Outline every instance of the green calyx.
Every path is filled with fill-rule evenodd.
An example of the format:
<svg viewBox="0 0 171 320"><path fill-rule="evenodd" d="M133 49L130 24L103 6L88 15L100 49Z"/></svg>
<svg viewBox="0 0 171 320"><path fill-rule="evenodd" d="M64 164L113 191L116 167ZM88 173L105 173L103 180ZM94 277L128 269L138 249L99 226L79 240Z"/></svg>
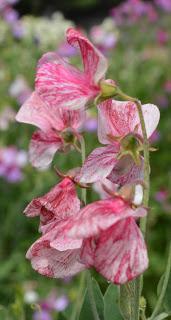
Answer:
<svg viewBox="0 0 171 320"><path fill-rule="evenodd" d="M122 139L121 139L120 143L121 145L121 149L119 153L118 158L119 159L126 155L130 155L133 159L136 164L139 165L141 164L141 154L140 154L143 150L143 146L141 141L140 140L134 133L131 133L127 135Z"/></svg>
<svg viewBox="0 0 171 320"><path fill-rule="evenodd" d="M118 96L118 88L115 83L115 82L111 80L107 81L109 80L105 80L100 82L100 93L97 97L95 101L96 104L98 104L110 98L112 98L116 96L117 94Z"/></svg>

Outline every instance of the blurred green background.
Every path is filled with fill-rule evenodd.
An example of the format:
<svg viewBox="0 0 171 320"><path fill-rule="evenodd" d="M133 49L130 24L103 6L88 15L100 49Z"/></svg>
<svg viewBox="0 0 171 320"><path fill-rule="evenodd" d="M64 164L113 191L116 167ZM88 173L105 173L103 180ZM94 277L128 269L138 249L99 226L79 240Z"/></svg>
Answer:
<svg viewBox="0 0 171 320"><path fill-rule="evenodd" d="M72 25L78 25L84 29L91 39L107 57L109 62L108 78L114 79L127 94L138 97L143 103L151 102L159 106L161 114L161 120L158 128L152 138L151 145L157 148L157 152L151 152L151 183L150 210L147 239L150 259L150 265L145 274L144 294L148 302L148 314L156 302L156 286L164 270L166 263L168 244L171 237L171 200L170 196L171 184L171 158L170 154L171 132L171 80L170 67L171 45L171 12L153 2L144 2L148 7L140 7L141 1L137 1L139 7L132 1L122 2L121 7L115 7L121 1L84 0L60 1L34 1L22 0L12 6L9 2L0 7L0 158L0 213L1 217L0 230L0 319L43 320L56 319L61 313L53 310L49 312L49 319L42 315L37 316L37 311L42 300L46 300L54 289L57 297L66 296L70 306L66 308L65 313L69 312L77 296L79 276L66 281L47 279L34 272L30 264L25 258L25 254L30 245L39 237L38 230L38 219L28 219L21 213L30 200L48 191L58 180L52 168L45 171L36 171L26 160L26 155L23 151L27 152L30 138L34 129L30 126L16 123L14 119L14 114L34 87L35 68L38 60L42 54L50 50L56 50L79 66L79 60L77 55L73 54L65 47L64 36L66 28ZM66 155L62 154L56 154L54 162L64 171L81 164L77 155L74 151ZM98 144L95 129L95 110L93 109L90 116L94 124L84 128L87 147L87 154ZM100 284L103 293L108 285L103 278L94 273ZM88 192L88 202L98 198L97 193ZM27 292L36 293L37 298L29 301ZM127 2L127 8L122 7ZM101 36L98 38L98 30ZM15 15L18 10L19 16ZM16 161L17 156L20 160Z"/></svg>

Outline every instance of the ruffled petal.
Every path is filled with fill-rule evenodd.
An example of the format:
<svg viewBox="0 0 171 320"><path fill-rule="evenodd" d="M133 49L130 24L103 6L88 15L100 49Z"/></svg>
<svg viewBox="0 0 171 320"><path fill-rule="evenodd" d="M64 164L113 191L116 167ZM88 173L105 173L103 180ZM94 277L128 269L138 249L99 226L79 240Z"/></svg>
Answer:
<svg viewBox="0 0 171 320"><path fill-rule="evenodd" d="M101 234L99 238L96 243L96 249L92 252L94 260L93 264L97 271L103 275L106 279L114 283L118 284L122 284L133 279L145 271L148 266L148 259L146 247L142 234L136 223L133 218L128 218L119 222ZM86 250L82 256L83 263L86 263L87 258L91 263L90 257L90 252L88 257L86 257Z"/></svg>
<svg viewBox="0 0 171 320"><path fill-rule="evenodd" d="M111 143L111 137L122 137L132 132L142 135L141 127L138 113L136 105L132 102L126 101L127 102L112 100L108 100L98 105L98 137L100 142L104 144ZM145 105L142 105L142 108L146 125L147 135L149 138L158 125L160 114L158 109L155 105L149 104Z"/></svg>
<svg viewBox="0 0 171 320"><path fill-rule="evenodd" d="M111 198L111 193L113 193L117 192L118 188L118 185L111 182L109 179L106 178L93 184L93 188L95 192L99 194L100 198L101 200L102 198L102 200ZM111 191L110 192L110 193L107 192L106 189Z"/></svg>
<svg viewBox="0 0 171 320"><path fill-rule="evenodd" d="M32 266L39 273L48 277L59 278L68 277L66 276L71 276L81 271L85 268L84 265L79 262L79 259L81 242L76 241L71 243L70 239L61 239L59 234L59 246L58 243L58 231L56 235L56 241L55 238L55 232L51 232L43 236L33 244L27 252L26 257L31 260ZM60 250L56 249L58 246ZM61 229L63 227L60 225Z"/></svg>
<svg viewBox="0 0 171 320"><path fill-rule="evenodd" d="M143 180L143 174L144 160L142 157L140 165L136 165L131 156L128 155L120 159L115 166L107 178L112 182L121 186L125 185L126 184L137 182L141 180Z"/></svg>
<svg viewBox="0 0 171 320"><path fill-rule="evenodd" d="M78 180L82 183L92 183L101 180L105 178L109 175L117 161L118 148L116 145L116 147L112 145L112 146L97 148L88 156L82 168L78 177Z"/></svg>
<svg viewBox="0 0 171 320"><path fill-rule="evenodd" d="M82 125L85 119L85 110L66 110L58 108L54 106L49 107L40 97L37 92L33 92L32 94L22 106L16 115L16 119L18 122L22 122L34 125L38 127L45 132L54 129L58 131L61 131L67 128L79 129Z"/></svg>
<svg viewBox="0 0 171 320"><path fill-rule="evenodd" d="M57 136L55 132L51 131L49 131L46 133L40 130L35 132L32 136L32 137L29 148L29 159L33 166L39 168L46 168L50 165L57 150L61 148L63 143L62 142L61 138Z"/></svg>
<svg viewBox="0 0 171 320"><path fill-rule="evenodd" d="M147 134L148 139L153 133L156 129L158 125L160 118L160 112L157 106L153 104L144 104L143 106L142 104L142 109L145 121L146 128ZM143 135L142 134L141 127L140 129L139 134Z"/></svg>
<svg viewBox="0 0 171 320"><path fill-rule="evenodd" d="M69 44L75 47L80 49L81 54L84 66L84 70L87 75L92 82L92 83L96 83L104 77L108 66L106 58L103 55L97 48L95 48L93 44L79 31L73 28L69 28L67 31L67 40Z"/></svg>
<svg viewBox="0 0 171 320"><path fill-rule="evenodd" d="M76 109L83 108L88 102L96 97L99 93L100 88L96 84L91 84L87 75L79 70L75 68L68 63L64 60L58 57L57 53L55 58L55 54L53 54L53 59L49 59L49 54L51 57L51 53L49 53L44 55L39 62L37 71L36 80L35 86L38 93L43 101L51 108L55 108Z"/></svg>
<svg viewBox="0 0 171 320"><path fill-rule="evenodd" d="M57 130L61 130L64 128L64 124L56 110L52 109L49 108L46 104L40 97L37 92L33 92L32 94L21 107L16 116L16 120L20 122L31 124L36 126L42 130L46 132L53 128Z"/></svg>
<svg viewBox="0 0 171 320"><path fill-rule="evenodd" d="M27 216L32 217L40 215L41 226L54 221L61 221L61 220L76 214L80 208L80 201L77 196L74 183L70 179L66 178L58 184L47 193L43 196L32 200L26 208L24 212Z"/></svg>
<svg viewBox="0 0 171 320"><path fill-rule="evenodd" d="M147 213L146 209L142 208L132 209L122 198L117 197L114 199L102 200L92 203L88 205L82 209L80 211L76 216L74 220L73 224L68 231L68 235L74 238L78 238L82 239L97 235L103 230L105 230L119 221L128 217L135 217L133 218L145 216Z"/></svg>

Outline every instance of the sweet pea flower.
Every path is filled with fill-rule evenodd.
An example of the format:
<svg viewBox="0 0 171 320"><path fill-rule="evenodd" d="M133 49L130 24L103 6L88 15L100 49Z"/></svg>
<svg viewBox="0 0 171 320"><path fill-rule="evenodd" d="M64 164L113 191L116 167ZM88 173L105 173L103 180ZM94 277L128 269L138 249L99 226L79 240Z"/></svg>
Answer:
<svg viewBox="0 0 171 320"><path fill-rule="evenodd" d="M85 115L84 110L66 110L59 108L58 109L54 106L49 107L46 103L35 91L30 97L23 105L20 109L16 117L17 121L26 123L31 124L36 126L40 129L34 132L30 143L29 152L29 158L33 166L41 168L45 168L49 166L53 159L54 155L57 151L62 151L70 145L70 141L72 143L74 137L84 121Z"/></svg>
<svg viewBox="0 0 171 320"><path fill-rule="evenodd" d="M43 234L30 248L25 256L31 260L32 266L35 270L41 274L49 277L62 278L73 275L85 268L83 264L79 262L79 257L82 241L78 239L74 240L68 237L63 231L69 228L68 219L79 212L80 208L80 202L76 194L75 185L68 177L58 184L48 193L42 197L33 200L24 211L27 216L32 217L40 215L40 229Z"/></svg>
<svg viewBox="0 0 171 320"><path fill-rule="evenodd" d="M141 232L136 223L135 219L146 215L146 210L140 207L135 209L132 208L130 204L118 195L117 197L104 200L97 201L84 207L72 220L70 223L70 228L66 228L63 232L67 232L67 235L73 238L73 240L79 239L83 241L80 257L80 261L86 265L86 267L93 267L108 280L117 284L122 284L136 277L146 269L148 265L148 260L146 248Z"/></svg>
<svg viewBox="0 0 171 320"><path fill-rule="evenodd" d="M81 32L73 28L68 28L66 35L68 43L75 48L79 48L83 62L84 70L82 71L68 63L67 61L61 58L55 53L47 53L41 58L38 65L35 86L36 92L46 104L48 108L64 108L75 109L82 108L99 95L101 91L100 82L104 77L107 67L107 63L106 59Z"/></svg>
<svg viewBox="0 0 171 320"><path fill-rule="evenodd" d="M104 147L96 148L87 158L77 178L82 183L93 183L97 181L102 180L107 177L114 183L122 185L142 178L143 166L143 160L141 156L138 164L135 164L134 159L127 151L129 148L129 144L134 147L132 151L136 158L136 152L139 145L137 147L137 137L140 141L142 138L142 134L140 122L136 105L132 102L125 102L113 100L109 100L98 105L98 137L100 142L106 146ZM160 116L158 108L154 105L150 104L146 104L141 107L144 115L148 139L152 135L156 128L159 121L159 116ZM122 148L126 148L125 149L122 157ZM121 158L117 156L121 154Z"/></svg>

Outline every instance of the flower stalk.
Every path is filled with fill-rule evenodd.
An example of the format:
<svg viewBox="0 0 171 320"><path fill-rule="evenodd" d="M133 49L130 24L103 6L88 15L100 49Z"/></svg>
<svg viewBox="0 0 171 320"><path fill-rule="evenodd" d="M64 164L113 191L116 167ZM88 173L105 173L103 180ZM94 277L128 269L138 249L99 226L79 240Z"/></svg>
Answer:
<svg viewBox="0 0 171 320"><path fill-rule="evenodd" d="M118 88L118 95L124 100L131 101L135 103L137 107L138 112L143 136L143 142L144 164L144 185L143 206L148 207L149 198L150 184L150 173L149 150L149 145L145 124L144 118L142 110L141 103L137 98L134 98L129 96L124 93ZM130 284L129 284L132 294L131 294L124 290L125 285L121 286L120 293L120 307L122 308L123 303L125 292L127 292L128 296L126 300L127 301L129 306L127 308L128 311L124 318L126 320L139 320L140 314L140 306L139 306L142 288L143 288L143 276L141 276L136 279L130 282ZM147 217L144 217L140 219L140 228L145 238L146 235ZM132 296L133 293L133 298Z"/></svg>

